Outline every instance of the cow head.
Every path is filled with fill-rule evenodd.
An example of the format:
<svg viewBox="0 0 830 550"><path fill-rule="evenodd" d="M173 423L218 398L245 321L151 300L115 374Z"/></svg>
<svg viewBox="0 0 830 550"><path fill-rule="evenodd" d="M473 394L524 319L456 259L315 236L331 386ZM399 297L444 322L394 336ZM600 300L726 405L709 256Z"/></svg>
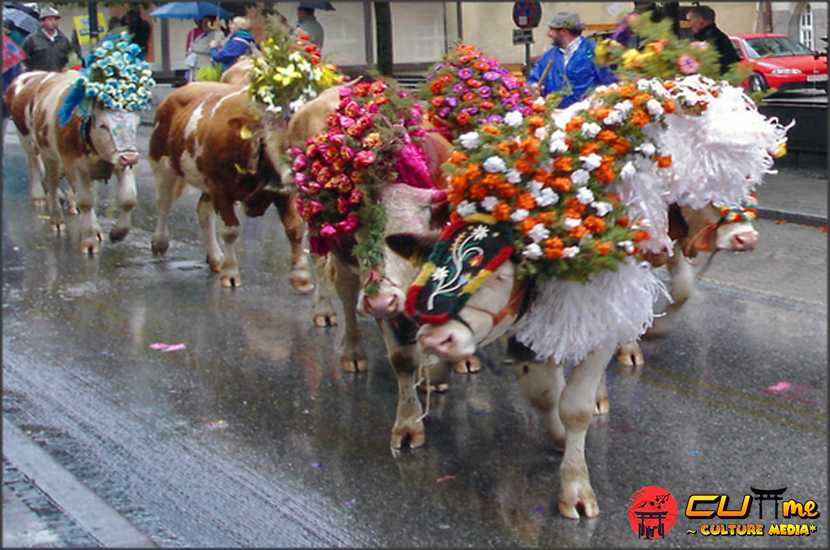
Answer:
<svg viewBox="0 0 830 550"><path fill-rule="evenodd" d="M389 318L403 313L406 291L417 276L418 268L406 259L392 251L388 246L383 246L384 261L382 274L377 270L361 270L362 289L358 301L358 313L380 318ZM417 188L406 184L390 184L383 190L381 202L386 219L385 235L408 231L421 232L429 230L435 221L433 216L435 203L445 199L446 193L432 189ZM366 289L372 283L377 283L378 292L367 293ZM360 239L358 232L358 244Z"/></svg>
<svg viewBox="0 0 830 550"><path fill-rule="evenodd" d="M135 112L98 108L94 108L91 113L89 125L89 138L93 148L100 157L117 167L124 167L136 165L140 159L137 147L137 131L141 116Z"/></svg>
<svg viewBox="0 0 830 550"><path fill-rule="evenodd" d="M699 251L713 252L722 250L738 252L755 250L759 237L751 222L755 215L753 210L739 207L734 208L718 207L711 204L699 209L694 209L688 206L679 207L675 205L670 206L670 230L687 257L695 257Z"/></svg>

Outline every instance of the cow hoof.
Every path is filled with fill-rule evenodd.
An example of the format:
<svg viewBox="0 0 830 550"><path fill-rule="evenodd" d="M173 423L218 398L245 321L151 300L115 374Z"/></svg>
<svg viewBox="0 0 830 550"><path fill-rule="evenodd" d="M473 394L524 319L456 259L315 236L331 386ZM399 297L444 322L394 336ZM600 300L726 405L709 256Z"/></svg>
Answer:
<svg viewBox="0 0 830 550"><path fill-rule="evenodd" d="M594 415L596 416L600 416L608 414L610 410L610 402L608 398L603 398L601 399L597 399L595 404L595 408Z"/></svg>
<svg viewBox="0 0 830 550"><path fill-rule="evenodd" d="M99 240L92 238L88 238L81 241L81 253L87 255L91 257L95 256L99 250Z"/></svg>
<svg viewBox="0 0 830 550"><path fill-rule="evenodd" d="M363 372L367 370L368 362L366 358L360 359L347 359L345 358L341 360L343 367L346 372Z"/></svg>
<svg viewBox="0 0 830 550"><path fill-rule="evenodd" d="M45 197L43 198L32 198L31 201L33 208L37 210L41 210L45 209L46 205L46 201Z"/></svg>
<svg viewBox="0 0 830 550"><path fill-rule="evenodd" d="M110 241L114 243L118 242L123 241L131 229L129 227L125 228L121 228L117 229L114 227L110 233Z"/></svg>
<svg viewBox="0 0 830 550"><path fill-rule="evenodd" d="M229 274L231 275L223 275L220 279L220 283L222 287L227 288L233 288L241 286L241 279L239 275Z"/></svg>
<svg viewBox="0 0 830 550"><path fill-rule="evenodd" d="M449 385L448 383L435 383L427 385L426 381L423 381L418 384L418 389L423 392L445 393L448 391Z"/></svg>
<svg viewBox="0 0 830 550"><path fill-rule="evenodd" d="M224 258L221 257L212 259L209 255L206 259L206 263L208 264L211 271L215 273L220 273L222 269L222 265L224 262Z"/></svg>
<svg viewBox="0 0 830 550"><path fill-rule="evenodd" d="M560 493L559 506L559 511L562 516L568 519L580 519L580 515L579 510L582 510L584 517L589 518L597 517L599 514L599 506L595 494L588 483L572 482L563 485Z"/></svg>
<svg viewBox="0 0 830 550"><path fill-rule="evenodd" d="M615 356L617 362L622 365L627 366L634 366L643 365L645 362L640 346L637 342L628 342L621 345L620 346Z"/></svg>
<svg viewBox="0 0 830 550"><path fill-rule="evenodd" d="M305 269L298 269L300 270L293 271L289 279L291 286L296 290L300 292L306 293L310 292L315 288L311 278L311 273Z"/></svg>
<svg viewBox="0 0 830 550"><path fill-rule="evenodd" d="M74 216L79 214L79 211L76 205L70 204L67 208L67 213L68 215L72 215Z"/></svg>
<svg viewBox="0 0 830 550"><path fill-rule="evenodd" d="M454 364L454 372L462 374L473 374L479 372L481 369L481 363L479 358L475 356L468 356L465 360L459 361Z"/></svg>
<svg viewBox="0 0 830 550"><path fill-rule="evenodd" d="M169 242L157 242L153 241L151 244L151 249L153 257L159 258L165 255L169 248Z"/></svg>
<svg viewBox="0 0 830 550"><path fill-rule="evenodd" d="M421 447L425 444L425 431L422 423L418 426L413 426L402 428L393 428L390 444L393 449L401 449L408 438L410 448L413 449Z"/></svg>
<svg viewBox="0 0 830 550"><path fill-rule="evenodd" d="M320 328L332 327L338 325L338 320L336 314L315 314L313 320L315 325Z"/></svg>
<svg viewBox="0 0 830 550"><path fill-rule="evenodd" d="M50 231L58 235L65 233L66 229L66 224L63 222L59 222L57 223L51 223L50 226Z"/></svg>

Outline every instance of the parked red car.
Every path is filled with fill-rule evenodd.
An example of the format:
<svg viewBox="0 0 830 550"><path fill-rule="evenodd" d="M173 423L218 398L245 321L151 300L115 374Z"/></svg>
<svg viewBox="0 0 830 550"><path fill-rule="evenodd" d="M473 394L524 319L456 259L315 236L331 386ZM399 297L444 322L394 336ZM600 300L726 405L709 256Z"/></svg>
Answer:
<svg viewBox="0 0 830 550"><path fill-rule="evenodd" d="M764 91L770 88L777 88L779 92L800 89L827 89L827 54L814 52L804 45L783 34L741 34L729 36L743 63L753 68L754 74L750 76L745 86L753 91Z"/></svg>

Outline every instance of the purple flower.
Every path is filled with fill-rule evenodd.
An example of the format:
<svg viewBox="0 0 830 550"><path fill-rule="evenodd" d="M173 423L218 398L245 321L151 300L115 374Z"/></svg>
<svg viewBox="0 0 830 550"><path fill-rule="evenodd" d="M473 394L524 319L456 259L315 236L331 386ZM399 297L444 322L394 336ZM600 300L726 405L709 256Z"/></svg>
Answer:
<svg viewBox="0 0 830 550"><path fill-rule="evenodd" d="M469 113L470 115L474 115L478 113L479 111L480 110L476 107L468 107L462 110L465 111Z"/></svg>
<svg viewBox="0 0 830 550"><path fill-rule="evenodd" d="M467 80L473 76L473 72L471 69L467 68L463 68L458 71L458 77L463 80Z"/></svg>
<svg viewBox="0 0 830 550"><path fill-rule="evenodd" d="M478 94L483 98L487 98L491 97L491 90L489 87L483 86L478 89Z"/></svg>
<svg viewBox="0 0 830 550"><path fill-rule="evenodd" d="M445 104L452 108L457 106L458 104L458 98L455 96L449 96L445 98Z"/></svg>
<svg viewBox="0 0 830 550"><path fill-rule="evenodd" d="M499 79L500 78L500 74L498 72L494 71L486 71L482 76L483 79L487 81L491 81L491 82Z"/></svg>
<svg viewBox="0 0 830 550"><path fill-rule="evenodd" d="M493 124L501 123L503 120L502 116L497 114L494 114L487 118L487 122Z"/></svg>
<svg viewBox="0 0 830 550"><path fill-rule="evenodd" d="M514 77L510 76L505 76L503 79L503 83L508 90L512 90L518 88L520 84L518 80Z"/></svg>
<svg viewBox="0 0 830 550"><path fill-rule="evenodd" d="M438 116L442 118L445 118L450 114L451 110L449 107L442 107L438 112Z"/></svg>
<svg viewBox="0 0 830 550"><path fill-rule="evenodd" d="M467 92L468 90L467 86L466 86L462 83L458 83L454 85L453 90L454 93L460 95Z"/></svg>

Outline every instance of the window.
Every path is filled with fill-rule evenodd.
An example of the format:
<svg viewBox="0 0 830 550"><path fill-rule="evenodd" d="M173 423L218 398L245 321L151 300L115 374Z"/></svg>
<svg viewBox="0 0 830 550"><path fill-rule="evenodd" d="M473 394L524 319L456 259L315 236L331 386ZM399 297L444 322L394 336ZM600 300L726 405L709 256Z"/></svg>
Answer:
<svg viewBox="0 0 830 550"><path fill-rule="evenodd" d="M814 48L813 35L813 26L812 9L808 2L805 6L801 13L799 20L799 34L800 42L807 46L808 49L813 50Z"/></svg>

